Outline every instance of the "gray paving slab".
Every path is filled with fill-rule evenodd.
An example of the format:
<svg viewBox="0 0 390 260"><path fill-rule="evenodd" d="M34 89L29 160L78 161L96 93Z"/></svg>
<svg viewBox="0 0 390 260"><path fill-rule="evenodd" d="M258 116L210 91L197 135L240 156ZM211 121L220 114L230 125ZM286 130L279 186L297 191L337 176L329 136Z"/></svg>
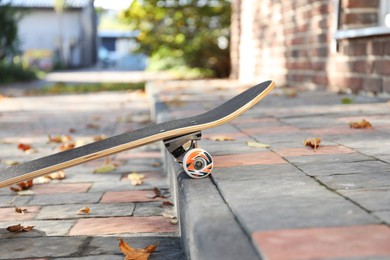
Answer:
<svg viewBox="0 0 390 260"><path fill-rule="evenodd" d="M390 210L390 186L389 188L375 189L370 189L348 190L340 190L340 193L349 198L358 204L370 211L377 211Z"/></svg>
<svg viewBox="0 0 390 260"><path fill-rule="evenodd" d="M69 230L76 222L72 220L31 220L27 221L5 222L0 222L0 238L12 238L16 236L19 237L36 237L39 239L42 237L51 236L49 237L56 236L63 236L67 235ZM12 225L16 225L20 224L24 226L35 226L33 230L29 232L23 232L16 234L11 233L5 229Z"/></svg>
<svg viewBox="0 0 390 260"><path fill-rule="evenodd" d="M22 206L27 205L30 200L31 200L31 196L27 196L9 195L3 195L1 196L0 197L0 207L8 207L16 205L17 206ZM8 188L2 188L5 189L7 190L8 193Z"/></svg>
<svg viewBox="0 0 390 260"><path fill-rule="evenodd" d="M87 240L89 238L81 237L40 237L39 239L35 238L19 238L15 237L11 239L0 239L0 259L25 259L51 257L62 257L76 255L78 254L80 249Z"/></svg>
<svg viewBox="0 0 390 260"><path fill-rule="evenodd" d="M164 208L162 206L162 202L149 202L145 203L137 203L134 210L134 216L160 216L164 213L166 212L170 212L170 209Z"/></svg>
<svg viewBox="0 0 390 260"><path fill-rule="evenodd" d="M350 153L348 154L320 154L316 155L298 156L291 156L285 157L286 160L295 165L300 166L300 165L304 166L312 164L318 165L321 164L327 164L331 163L335 164L339 164L355 162L372 161L376 160L376 158L358 153Z"/></svg>
<svg viewBox="0 0 390 260"><path fill-rule="evenodd" d="M385 223L388 225L390 225L390 211L376 211L378 212L373 212L373 214L383 221Z"/></svg>
<svg viewBox="0 0 390 260"><path fill-rule="evenodd" d="M262 230L266 230L319 227L331 227L347 225L354 225L375 224L380 222L377 219L364 210L342 197L320 186L315 187L313 183L307 187L293 180L282 185L276 182L272 185L280 187L272 189L265 187L271 184L258 181L249 181L223 182L218 183L223 196L241 222L246 228L248 233ZM246 192L240 193L241 190Z"/></svg>
<svg viewBox="0 0 390 260"><path fill-rule="evenodd" d="M116 204L69 204L63 205L43 206L40 210L35 219L66 219L89 218L101 217L124 216L132 216L134 211L135 205L134 203L120 203ZM89 214L76 214L82 207L87 207L91 210Z"/></svg>
<svg viewBox="0 0 390 260"><path fill-rule="evenodd" d="M129 237L123 238L125 242L135 248L143 248L151 244L159 244L155 252L151 255L149 259L166 259L179 260L186 259L183 251L181 247L181 243L180 238L176 237L171 237L155 236L151 237L143 236L141 237L138 236L134 237ZM122 259L124 258L120 251L118 246L119 242L118 239L121 237L93 237L85 249L82 255L89 255L93 256L104 255L122 255Z"/></svg>
<svg viewBox="0 0 390 260"><path fill-rule="evenodd" d="M32 196L31 200L28 203L28 205L51 205L72 204L76 204L97 203L100 199L103 193L64 193L60 194L41 194Z"/></svg>
<svg viewBox="0 0 390 260"><path fill-rule="evenodd" d="M386 172L373 172L369 174L364 173L362 174L347 174L343 175L321 176L316 176L320 181L332 189L338 190L361 189L369 189L382 188L382 187L386 188L390 186L390 173Z"/></svg>
<svg viewBox="0 0 390 260"><path fill-rule="evenodd" d="M299 167L302 171L311 176L339 175L348 174L364 174L387 173L390 175L390 164L378 161L364 161L362 162L354 162L346 163L346 162L335 164L337 163L320 164L300 165Z"/></svg>

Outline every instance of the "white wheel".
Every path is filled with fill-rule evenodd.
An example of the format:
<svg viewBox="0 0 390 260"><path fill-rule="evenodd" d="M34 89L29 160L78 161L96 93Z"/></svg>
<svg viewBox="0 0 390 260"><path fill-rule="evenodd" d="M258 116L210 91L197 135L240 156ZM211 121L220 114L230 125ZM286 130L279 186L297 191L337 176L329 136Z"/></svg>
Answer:
<svg viewBox="0 0 390 260"><path fill-rule="evenodd" d="M211 156L208 152L204 150L199 148L195 148L188 151L185 155L183 159L183 166L184 170L190 177L195 178L204 178L210 174L212 170L213 166L213 160Z"/></svg>

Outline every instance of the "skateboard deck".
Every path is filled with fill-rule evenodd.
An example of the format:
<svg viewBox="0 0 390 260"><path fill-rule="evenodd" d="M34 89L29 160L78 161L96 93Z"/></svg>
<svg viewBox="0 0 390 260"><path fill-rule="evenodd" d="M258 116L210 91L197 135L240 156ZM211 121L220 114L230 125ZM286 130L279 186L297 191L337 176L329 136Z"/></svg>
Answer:
<svg viewBox="0 0 390 260"><path fill-rule="evenodd" d="M96 142L61 152L13 166L0 170L0 188L18 183L70 167L113 154L138 147L158 141L163 140L168 149L176 158L180 158L184 161L183 164L187 173L194 178L207 176L210 172L212 167L212 157L205 151L196 147L195 141L200 139L200 131L210 128L217 127L230 121L242 114L262 99L273 89L275 85L273 81L266 81L250 88L229 100L212 110L199 115L157 124L149 126L130 132L118 135ZM189 141L193 141L189 148L183 148L182 145ZM189 149L195 151L195 153L188 153ZM172 148L174 144L178 147ZM191 175L190 172L196 173Z"/></svg>

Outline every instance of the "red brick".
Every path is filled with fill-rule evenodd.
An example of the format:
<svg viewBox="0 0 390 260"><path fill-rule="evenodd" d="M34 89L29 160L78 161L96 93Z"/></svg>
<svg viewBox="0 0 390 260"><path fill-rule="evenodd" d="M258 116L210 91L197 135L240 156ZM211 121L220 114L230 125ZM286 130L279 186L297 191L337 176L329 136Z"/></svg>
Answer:
<svg viewBox="0 0 390 260"><path fill-rule="evenodd" d="M238 166L244 165L248 165L271 164L279 164L286 163L286 161L276 154L272 152L259 152L257 153L251 153L243 154L229 155L213 156L214 162L214 167L219 168Z"/></svg>
<svg viewBox="0 0 390 260"><path fill-rule="evenodd" d="M159 201L158 197L154 199L148 197L148 196L153 194L153 191L143 190L138 190L136 191L113 191L104 193L103 197L101 199L100 203L118 203L139 202L144 202Z"/></svg>
<svg viewBox="0 0 390 260"><path fill-rule="evenodd" d="M367 225L365 226L337 227L283 230L274 231L256 232L252 234L255 243L259 248L266 259L275 260L291 260L328 259L351 258L355 257L360 258L370 258L390 256L390 227L383 225Z"/></svg>
<svg viewBox="0 0 390 260"><path fill-rule="evenodd" d="M14 207L10 208L0 208L0 221L4 222L7 221L24 221L34 219L37 213L40 209L40 207L38 206L30 206L24 207L24 206L19 208L23 209L27 209L29 213L19 213L15 212L15 208Z"/></svg>
<svg viewBox="0 0 390 260"><path fill-rule="evenodd" d="M293 148L275 149L275 152L279 154L279 155L283 157L296 156L318 155L323 154L342 154L353 153L355 152L351 149L343 146L320 146L315 152L314 149L308 147L298 148Z"/></svg>
<svg viewBox="0 0 390 260"><path fill-rule="evenodd" d="M365 129L353 129L347 126L339 126L335 127L331 127L315 129L308 129L307 132L312 133L312 134L317 136L332 135L347 135L360 133L370 131L372 131L373 130L369 128Z"/></svg>
<svg viewBox="0 0 390 260"><path fill-rule="evenodd" d="M176 232L176 226L171 224L166 218L158 216L153 216L151 217L121 217L101 218L97 218L79 219L70 231L68 235L75 236L107 235L113 234L136 233L159 233Z"/></svg>
<svg viewBox="0 0 390 260"><path fill-rule="evenodd" d="M379 0L369 0L371 1L363 0L342 0L342 6L346 8L372 8L379 7Z"/></svg>

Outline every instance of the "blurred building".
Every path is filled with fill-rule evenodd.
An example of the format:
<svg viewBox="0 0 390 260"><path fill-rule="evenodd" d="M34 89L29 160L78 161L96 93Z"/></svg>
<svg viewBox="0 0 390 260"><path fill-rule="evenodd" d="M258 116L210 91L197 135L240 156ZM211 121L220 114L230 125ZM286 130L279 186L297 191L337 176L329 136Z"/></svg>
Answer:
<svg viewBox="0 0 390 260"><path fill-rule="evenodd" d="M96 26L96 21L94 8L92 0L65 0L65 8L60 16L54 9L54 0L8 0L9 3L22 11L23 16L18 25L18 33L20 41L20 48L30 62L39 64L33 64L41 67L50 66L49 62L56 62L62 58L67 67L80 67L89 66L95 64L97 59Z"/></svg>
<svg viewBox="0 0 390 260"><path fill-rule="evenodd" d="M363 90L378 93L390 91L390 0L334 0L330 1L314 0L234 0L233 5L232 30L232 76L244 82L256 82L265 79L274 79L278 85L320 87L337 90L349 88L355 91Z"/></svg>

